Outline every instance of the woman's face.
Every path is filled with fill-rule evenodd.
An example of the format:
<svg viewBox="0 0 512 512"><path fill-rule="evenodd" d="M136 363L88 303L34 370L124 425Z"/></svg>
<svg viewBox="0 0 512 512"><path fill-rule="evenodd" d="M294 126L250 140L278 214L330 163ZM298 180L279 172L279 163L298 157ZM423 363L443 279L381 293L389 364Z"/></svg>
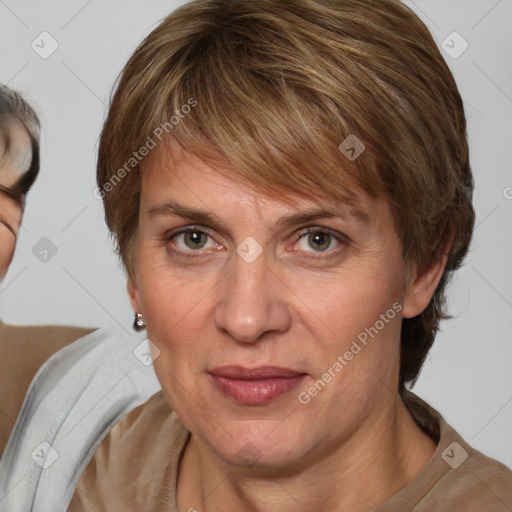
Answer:
<svg viewBox="0 0 512 512"><path fill-rule="evenodd" d="M5 276L13 257L17 238L22 216L22 205L7 194L2 189L10 190L20 177L22 172L28 167L27 160L30 156L30 150L31 146L29 137L25 129L15 123L9 129L11 145L9 149L9 155L5 158L0 158L0 280ZM0 156L4 154L3 148L0 148Z"/></svg>
<svg viewBox="0 0 512 512"><path fill-rule="evenodd" d="M399 337L402 315L414 316L417 299L407 282L401 247L387 203L360 193L358 211L317 198L293 197L294 205L255 192L223 176L189 153L182 152L179 161L163 159L143 176L134 279L128 283L134 309L145 316L148 338L156 345L154 367L167 400L186 427L226 462L240 465L258 462L275 467L295 467L322 454L327 455L338 445L373 424L396 397L399 361Z"/></svg>

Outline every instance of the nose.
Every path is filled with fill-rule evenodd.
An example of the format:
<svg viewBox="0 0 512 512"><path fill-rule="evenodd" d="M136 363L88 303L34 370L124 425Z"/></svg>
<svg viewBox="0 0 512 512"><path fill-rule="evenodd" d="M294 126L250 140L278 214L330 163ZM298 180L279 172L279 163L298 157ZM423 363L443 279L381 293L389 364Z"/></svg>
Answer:
<svg viewBox="0 0 512 512"><path fill-rule="evenodd" d="M228 273L222 280L217 291L219 299L215 308L214 316L216 327L229 335L238 342L251 343L258 341L265 335L272 333L285 333L291 326L291 314L287 299L288 289L269 266L265 254L261 254L256 260L249 263L239 256L235 255L235 261Z"/></svg>

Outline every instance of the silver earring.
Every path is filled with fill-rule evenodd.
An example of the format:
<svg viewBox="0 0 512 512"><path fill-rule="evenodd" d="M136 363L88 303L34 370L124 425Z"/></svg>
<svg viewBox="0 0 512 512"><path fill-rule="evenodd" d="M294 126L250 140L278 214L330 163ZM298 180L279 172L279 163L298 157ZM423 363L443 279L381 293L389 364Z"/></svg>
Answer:
<svg viewBox="0 0 512 512"><path fill-rule="evenodd" d="M133 327L134 330L138 332L143 330L146 326L146 324L141 313L136 313L135 316Z"/></svg>

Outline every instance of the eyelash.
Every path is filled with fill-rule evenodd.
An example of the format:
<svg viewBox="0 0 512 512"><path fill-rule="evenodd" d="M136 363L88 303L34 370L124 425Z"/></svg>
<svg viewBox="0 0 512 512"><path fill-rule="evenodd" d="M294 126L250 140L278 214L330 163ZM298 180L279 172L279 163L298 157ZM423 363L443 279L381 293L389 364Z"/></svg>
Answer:
<svg viewBox="0 0 512 512"><path fill-rule="evenodd" d="M339 255L339 252L350 245L350 240L346 235L321 227L308 227L298 233L297 239L295 243L298 243L303 237L319 233L328 235L334 238L341 246L327 251L301 251L308 254L304 257L311 259L320 259L325 260ZM161 241L167 245L167 250L177 256L185 258L205 258L204 251L199 249L186 251L178 250L168 246L172 239L180 235L190 233L200 233L213 238L209 233L197 226L190 226L170 233L166 233ZM316 252L318 255L314 255Z"/></svg>

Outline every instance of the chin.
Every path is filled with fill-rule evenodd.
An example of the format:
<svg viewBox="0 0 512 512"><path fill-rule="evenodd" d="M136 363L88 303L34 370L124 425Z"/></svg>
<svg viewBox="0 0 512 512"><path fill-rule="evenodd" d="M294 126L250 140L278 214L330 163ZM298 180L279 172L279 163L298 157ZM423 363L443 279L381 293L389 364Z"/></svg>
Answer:
<svg viewBox="0 0 512 512"><path fill-rule="evenodd" d="M269 435L267 424L258 434L258 425L252 420L246 427L230 434L225 431L219 432L214 436L203 436L203 439L216 454L227 463L239 467L270 470L279 468L281 470L295 466L302 455L298 448L303 447L300 436L292 434L284 429L278 434L279 426L274 422L273 428L274 432Z"/></svg>

